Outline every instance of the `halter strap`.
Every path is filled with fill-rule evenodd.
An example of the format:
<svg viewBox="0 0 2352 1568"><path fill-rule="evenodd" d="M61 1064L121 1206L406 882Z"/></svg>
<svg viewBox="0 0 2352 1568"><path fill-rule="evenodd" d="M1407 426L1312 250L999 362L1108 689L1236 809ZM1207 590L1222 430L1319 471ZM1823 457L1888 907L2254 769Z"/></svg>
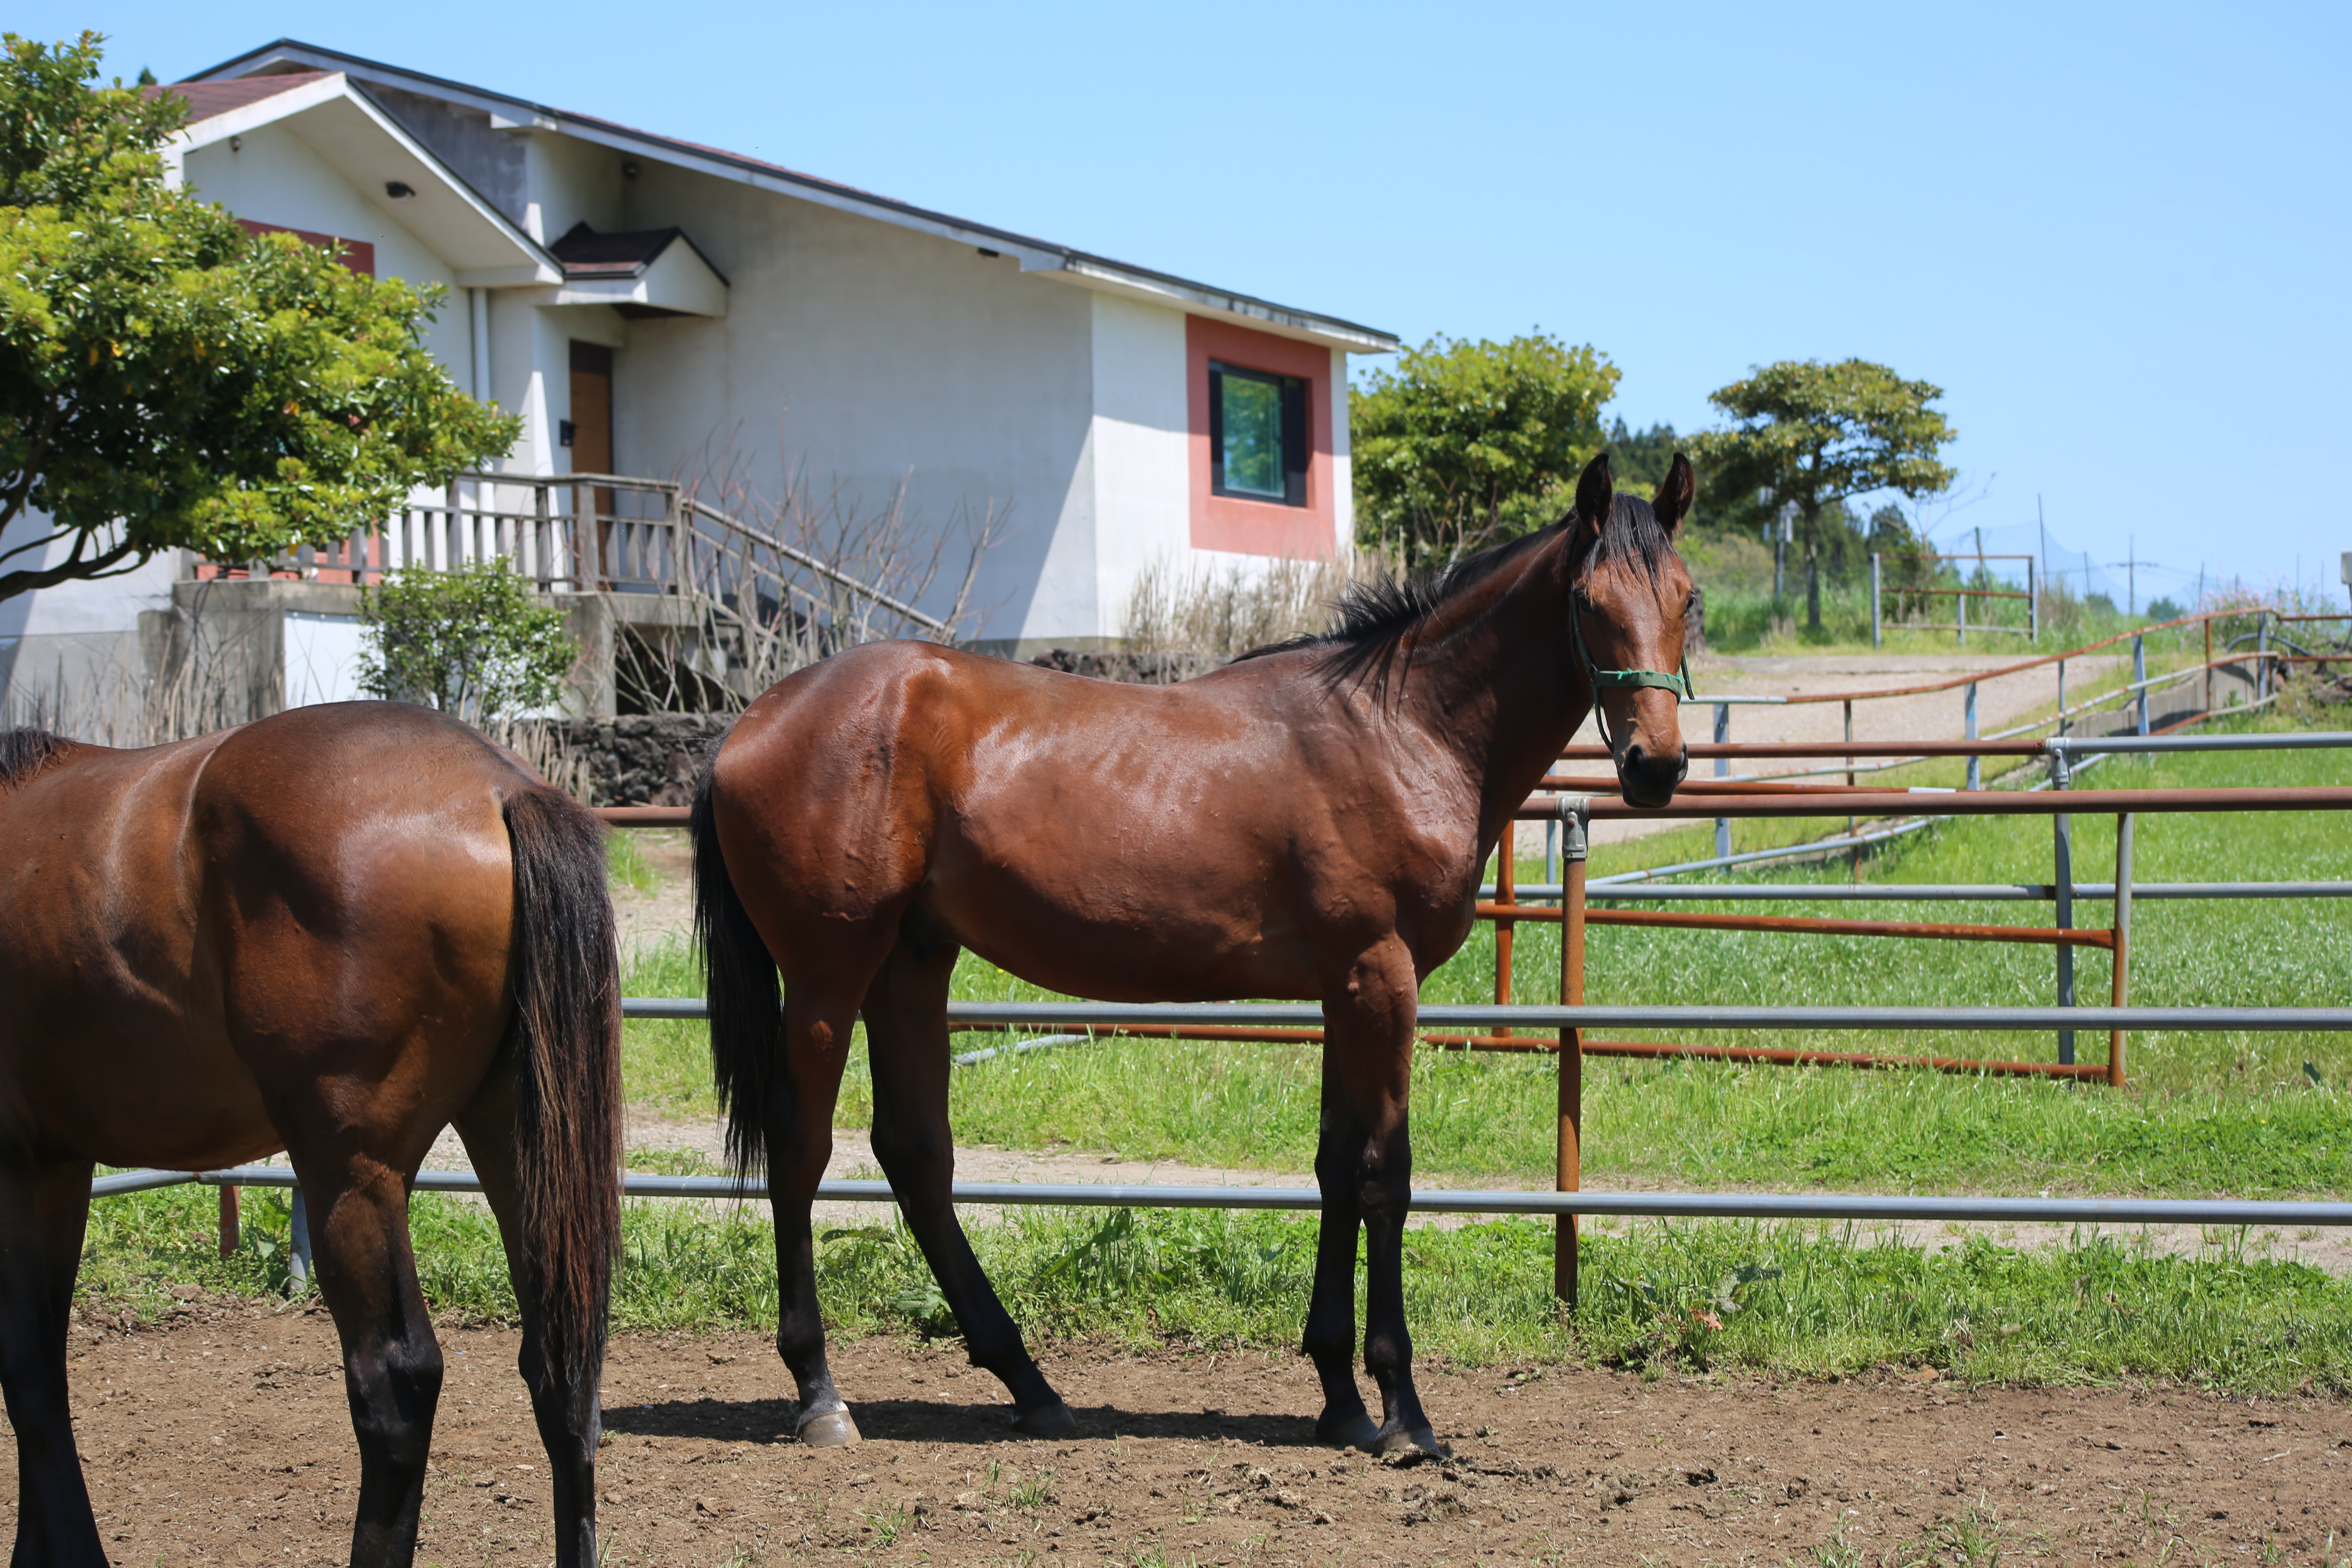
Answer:
<svg viewBox="0 0 2352 1568"><path fill-rule="evenodd" d="M1570 594L1570 616L1572 638L1580 664L1591 692L1593 715L1597 730L1614 760L1615 749L1600 697L1603 689L1660 689L1675 692L1682 703L1693 700L1685 651L1679 674L1648 669L1602 669L1596 666L1590 654L1581 626L1581 602L1576 595Z"/></svg>

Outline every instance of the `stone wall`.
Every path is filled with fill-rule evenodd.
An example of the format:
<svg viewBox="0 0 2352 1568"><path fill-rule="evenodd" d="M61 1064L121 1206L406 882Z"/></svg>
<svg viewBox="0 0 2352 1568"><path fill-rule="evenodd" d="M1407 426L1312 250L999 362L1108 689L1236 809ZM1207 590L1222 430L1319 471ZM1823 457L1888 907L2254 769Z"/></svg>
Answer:
<svg viewBox="0 0 2352 1568"><path fill-rule="evenodd" d="M1033 657L1028 662L1044 668L1119 683L1165 685L1187 679L1217 668L1219 661L1207 656L1185 653L1147 653L1105 652L1056 647Z"/></svg>
<svg viewBox="0 0 2352 1568"><path fill-rule="evenodd" d="M550 739L568 758L590 795L590 804L600 805L688 805L707 752L733 723L733 714L657 714L593 721L569 721L551 724Z"/></svg>

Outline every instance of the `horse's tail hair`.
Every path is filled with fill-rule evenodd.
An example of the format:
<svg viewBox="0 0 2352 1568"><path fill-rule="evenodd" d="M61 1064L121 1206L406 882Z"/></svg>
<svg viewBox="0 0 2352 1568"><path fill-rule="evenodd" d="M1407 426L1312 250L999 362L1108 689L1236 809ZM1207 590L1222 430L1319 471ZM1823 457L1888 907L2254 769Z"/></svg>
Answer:
<svg viewBox="0 0 2352 1568"><path fill-rule="evenodd" d="M517 1067L517 1167L525 1254L517 1271L519 1286L535 1293L547 1366L562 1368L572 1394L574 1432L593 1435L614 1267L618 1250L622 1103L620 1065L621 1023L615 922L607 888L604 829L585 809L555 790L537 785L510 794L504 803L514 879L513 1008L508 1040Z"/></svg>
<svg viewBox="0 0 2352 1568"><path fill-rule="evenodd" d="M760 1170L764 1157L763 1121L771 1085L783 1047L781 977L776 964L734 888L719 844L712 795L717 751L715 745L698 781L691 808L691 829L694 846L695 936L705 973L717 1096L728 1114L727 1150L735 1170L747 1176Z"/></svg>

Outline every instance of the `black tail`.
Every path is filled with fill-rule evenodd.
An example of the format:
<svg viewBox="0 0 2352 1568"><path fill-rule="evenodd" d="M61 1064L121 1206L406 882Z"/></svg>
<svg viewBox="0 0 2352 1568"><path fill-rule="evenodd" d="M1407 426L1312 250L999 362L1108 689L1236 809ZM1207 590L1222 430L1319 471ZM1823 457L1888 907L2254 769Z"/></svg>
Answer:
<svg viewBox="0 0 2352 1568"><path fill-rule="evenodd" d="M563 1370L573 1394L575 1427L584 1432L594 1416L619 1228L621 1109L619 981L615 925L607 889L604 827L583 808L554 790L535 787L509 795L503 811L510 840L515 894L514 1010L509 1038L518 1068L517 1163L527 1257L520 1271L537 1295L548 1363Z"/></svg>
<svg viewBox="0 0 2352 1568"><path fill-rule="evenodd" d="M694 858L696 941L705 970L717 1095L729 1115L727 1147L731 1163L743 1175L757 1173L764 1160L763 1118L772 1081L783 1046L779 969L733 887L718 840L712 799L712 781L718 750L714 746L698 782L691 811Z"/></svg>

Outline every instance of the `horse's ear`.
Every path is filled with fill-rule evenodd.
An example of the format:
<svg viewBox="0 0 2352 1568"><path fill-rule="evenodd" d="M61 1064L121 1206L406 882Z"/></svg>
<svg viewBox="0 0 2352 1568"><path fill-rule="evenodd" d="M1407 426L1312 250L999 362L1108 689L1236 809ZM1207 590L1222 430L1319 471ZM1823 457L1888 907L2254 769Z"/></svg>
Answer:
<svg viewBox="0 0 2352 1568"><path fill-rule="evenodd" d="M1614 492L1613 478L1609 452L1604 449L1589 463L1579 479L1575 498L1575 510L1578 521L1586 528L1597 532L1607 521L1613 505Z"/></svg>
<svg viewBox="0 0 2352 1568"><path fill-rule="evenodd" d="M1653 503L1654 514L1671 538L1695 503L1696 494L1695 472L1686 457L1678 451L1674 458L1668 473L1661 482Z"/></svg>

